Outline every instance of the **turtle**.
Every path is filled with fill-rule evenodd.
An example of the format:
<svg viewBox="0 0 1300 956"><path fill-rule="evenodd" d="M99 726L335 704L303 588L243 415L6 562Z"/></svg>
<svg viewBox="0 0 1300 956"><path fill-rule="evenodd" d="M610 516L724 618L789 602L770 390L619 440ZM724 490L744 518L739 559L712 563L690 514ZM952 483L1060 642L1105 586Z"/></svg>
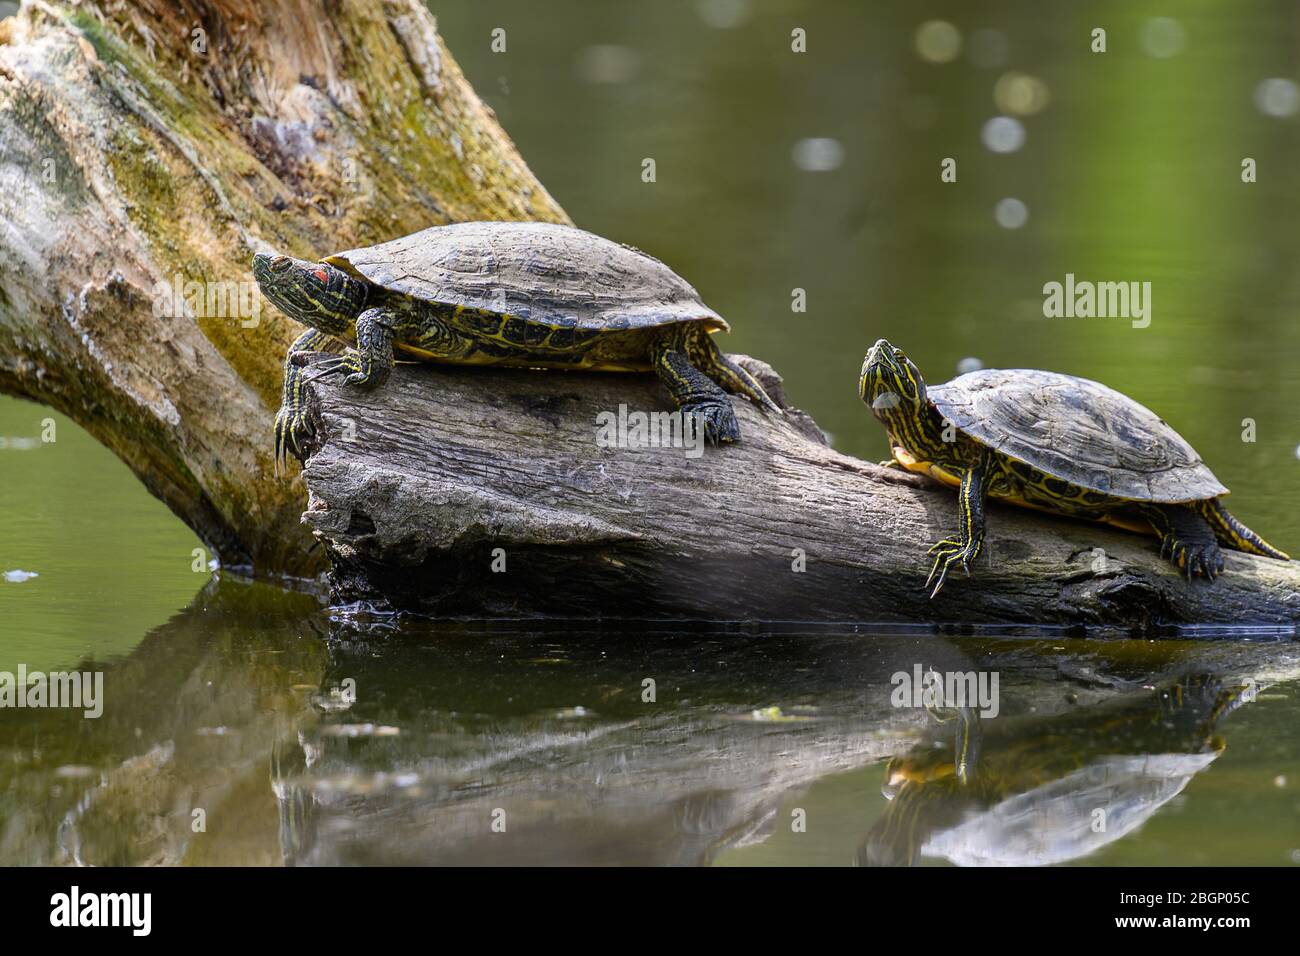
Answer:
<svg viewBox="0 0 1300 956"><path fill-rule="evenodd" d="M989 497L1048 512L1107 523L1160 537L1163 553L1188 575L1212 580L1225 568L1220 546L1284 561L1291 559L1231 516L1221 501L1229 493L1185 440L1153 412L1118 391L1085 378L1034 369L981 369L930 387L904 352L882 338L867 351L858 381L859 395L887 431L893 458L883 464L925 474L959 489L959 531L930 548L934 561L926 585L932 599L940 592L951 569L959 566L968 574L985 536L985 499Z"/></svg>
<svg viewBox="0 0 1300 956"><path fill-rule="evenodd" d="M740 431L726 391L743 395L767 411L782 412L751 374L719 351L710 333L729 330L726 320L703 302L695 289L665 264L639 250L570 226L549 223L484 221L435 226L380 244L338 252L315 262L278 254L257 253L251 267L263 295L286 315L309 328L291 344L284 366L283 402L275 423L275 459L278 468L310 429L303 402L303 353L352 346L347 352L313 367L312 376L345 372L344 384L366 388L382 386L392 371L395 351L405 357L442 363L657 373L678 406L713 444L738 441Z"/></svg>

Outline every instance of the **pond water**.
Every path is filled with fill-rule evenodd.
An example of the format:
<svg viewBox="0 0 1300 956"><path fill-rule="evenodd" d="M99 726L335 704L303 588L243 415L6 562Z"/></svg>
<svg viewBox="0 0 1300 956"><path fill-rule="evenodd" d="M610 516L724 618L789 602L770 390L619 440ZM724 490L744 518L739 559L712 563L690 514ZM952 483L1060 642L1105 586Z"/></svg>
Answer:
<svg viewBox="0 0 1300 956"><path fill-rule="evenodd" d="M531 628L405 621L318 606L308 597L225 577L212 581L191 605L151 630L125 657L102 663L104 714L91 720L72 710L0 710L0 851L4 862L111 864L903 864L907 863L1294 864L1300 861L1300 764L1293 741L1300 716L1300 649L1294 643L1079 641L835 631L612 632L576 625ZM997 713L978 719L970 783L954 787L955 723L948 714L896 704L896 688L918 668L983 675ZM1217 706L1242 687L1253 687L1251 703Z"/></svg>
<svg viewBox="0 0 1300 956"><path fill-rule="evenodd" d="M1295 864L1300 861L1300 652L1294 642L1104 641L859 632L603 632L580 626L531 630L380 618L208 570L200 542L79 427L48 409L0 397L0 671L81 667L103 673L106 708L98 720L67 710L0 709L0 863L711 863L719 865L888 863ZM511 2L436 4L446 42L536 172L579 225L648 250L684 274L734 327L725 347L771 359L795 404L810 411L842 451L875 460L886 448L853 389L865 348L888 336L936 382L969 365L1048 368L1101 380L1157 410L1198 449L1233 494L1234 512L1280 547L1299 552L1300 234L1296 49L1274 6L1180 5L1176 22L1150 20L1130 5L1010 3L976 16L960 3L932 3L923 17L902 4L722 1L596 4ZM919 666L1000 677L999 715L978 722L971 784L955 788L957 718L891 703L891 677ZM1045 317L1043 286L1070 276L1089 282L1150 282L1149 320ZM1108 52L1089 51L1092 19L1108 24ZM1234 710L1217 704L1243 686L1252 700ZM1028 833L1009 822L1026 809L1040 824ZM790 51L792 29L806 30L807 53ZM943 159L956 159L957 182L940 181ZM952 30L917 30L929 16L952 22ZM494 28L506 30L507 52L490 49ZM1257 182L1242 182L1243 159L1254 159Z"/></svg>

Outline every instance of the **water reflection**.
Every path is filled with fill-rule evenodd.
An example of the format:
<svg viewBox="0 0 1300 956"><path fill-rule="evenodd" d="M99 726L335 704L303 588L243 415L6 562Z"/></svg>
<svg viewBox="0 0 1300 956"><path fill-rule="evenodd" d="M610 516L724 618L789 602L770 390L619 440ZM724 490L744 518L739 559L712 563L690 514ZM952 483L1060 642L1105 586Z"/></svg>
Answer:
<svg viewBox="0 0 1300 956"><path fill-rule="evenodd" d="M977 721L971 728L979 746L949 748L922 747L888 762L884 794L891 803L862 846L858 858L864 865L916 865L924 857L945 859L960 865L1045 865L1081 858L1134 830L1180 792L1225 749L1224 739L1216 735L1221 719L1255 695L1253 684L1228 685L1211 674L1196 674L1156 690L1053 717L1036 719L986 732ZM966 752L974 766L968 775L959 773Z"/></svg>
<svg viewBox="0 0 1300 956"><path fill-rule="evenodd" d="M1028 641L990 636L949 639L933 634L604 632L597 629L495 627L374 618L319 610L312 599L225 579L212 583L187 610L149 634L128 658L105 669L105 712L98 721L65 711L0 711L0 862L10 864L686 864L806 861L807 847L822 846L825 862L850 863L872 824L881 834L910 802L920 808L906 833L925 852L961 861L1078 858L1128 833L1219 754L1215 688L1296 679L1300 649L1289 643ZM938 725L923 708L891 705L892 676L920 666L941 671L996 671L1000 676L1000 715L984 722L971 785L955 794L941 769L952 764L952 724ZM1096 805L1109 809L1106 835L1051 829L1051 813L1068 811L1076 824ZM867 789L891 758L896 800L871 797ZM914 854L876 837L874 862L907 862ZM1147 685L1183 688L1183 704L1161 709ZM1255 703L1283 725L1294 722L1294 702ZM1270 753L1262 787L1285 770L1285 756ZM1276 825L1260 812L1234 816L1231 826ZM862 795L847 805L833 794L845 779ZM1009 819L1038 821L1018 835ZM1193 660L1202 679L1183 679Z"/></svg>
<svg viewBox="0 0 1300 956"><path fill-rule="evenodd" d="M82 663L82 668L104 671L103 716L85 720L79 710L0 710L0 864L96 865L279 864L277 811L267 784L268 757L274 743L317 719L309 697L320 686L327 656L314 598L227 578L211 582L188 608L148 634L127 657L111 664Z"/></svg>

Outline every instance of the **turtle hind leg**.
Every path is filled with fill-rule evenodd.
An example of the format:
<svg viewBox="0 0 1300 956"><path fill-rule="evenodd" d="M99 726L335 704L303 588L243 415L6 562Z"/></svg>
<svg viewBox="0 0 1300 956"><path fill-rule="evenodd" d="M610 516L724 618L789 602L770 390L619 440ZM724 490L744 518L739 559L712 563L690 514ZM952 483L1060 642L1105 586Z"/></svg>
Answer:
<svg viewBox="0 0 1300 956"><path fill-rule="evenodd" d="M693 365L727 391L745 396L759 406L778 415L783 414L782 410L767 394L761 385L751 374L727 357L718 347L710 333L697 323L690 329L686 340L687 352Z"/></svg>
<svg viewBox="0 0 1300 956"><path fill-rule="evenodd" d="M1230 514L1223 505L1221 499L1216 498L1196 503L1195 507L1201 516L1209 524L1220 544L1239 551L1285 561L1291 560L1288 554L1272 546Z"/></svg>
<svg viewBox="0 0 1300 956"><path fill-rule="evenodd" d="M725 392L707 375L693 365L688 355L687 342L678 329L662 333L655 341L651 350L651 361L653 369L669 390L683 415L703 424L705 438L715 444L739 441L739 429L731 403Z"/></svg>
<svg viewBox="0 0 1300 956"><path fill-rule="evenodd" d="M946 723L955 719L956 723L954 750L954 770L956 778L961 785L968 785L973 782L982 739L979 714L978 710L964 704L953 707L939 708L926 701L925 707L930 716L940 723Z"/></svg>
<svg viewBox="0 0 1300 956"><path fill-rule="evenodd" d="M1224 570L1224 561L1215 532L1210 524L1194 506L1181 505L1149 504L1139 509L1162 540L1161 554L1185 572L1189 581L1195 576L1200 575L1212 580Z"/></svg>

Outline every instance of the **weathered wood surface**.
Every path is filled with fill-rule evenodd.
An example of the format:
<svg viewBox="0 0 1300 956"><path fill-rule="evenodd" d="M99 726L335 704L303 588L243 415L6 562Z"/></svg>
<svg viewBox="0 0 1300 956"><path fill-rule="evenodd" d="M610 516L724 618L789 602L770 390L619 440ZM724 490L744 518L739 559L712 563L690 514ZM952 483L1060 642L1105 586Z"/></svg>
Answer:
<svg viewBox="0 0 1300 956"><path fill-rule="evenodd" d="M316 573L324 565L299 522L301 491L274 479L271 436L285 348L302 329L257 301L248 265L254 252L274 250L305 257L372 243L448 221L480 219L567 220L458 70L422 0L350 0L345 4L287 0L24 0L20 13L0 23L0 389L64 411L125 461L148 488L198 533L226 566L245 566L263 575ZM181 290L182 302L157 294L160 287Z"/></svg>
<svg viewBox="0 0 1300 956"><path fill-rule="evenodd" d="M690 458L680 449L601 448L596 441L597 414L620 408L650 411L671 408L666 390L651 375L584 374L402 364L386 387L370 393L340 387L329 376L312 385L311 406L318 433L305 460L309 505L303 517L330 555L338 599L375 599L442 615L693 619L713 621L912 621L1065 625L1152 630L1167 624L1272 624L1292 628L1300 618L1300 566L1228 552L1226 573L1215 582L1187 581L1158 555L1156 539L993 504L986 546L970 581L956 576L932 602L922 588L929 569L928 545L956 529L954 494L926 479L851 458L827 447L811 418L794 411L779 419L735 398L743 442ZM770 367L745 359L776 395L781 394ZM505 552L505 573L491 570L497 548Z"/></svg>

